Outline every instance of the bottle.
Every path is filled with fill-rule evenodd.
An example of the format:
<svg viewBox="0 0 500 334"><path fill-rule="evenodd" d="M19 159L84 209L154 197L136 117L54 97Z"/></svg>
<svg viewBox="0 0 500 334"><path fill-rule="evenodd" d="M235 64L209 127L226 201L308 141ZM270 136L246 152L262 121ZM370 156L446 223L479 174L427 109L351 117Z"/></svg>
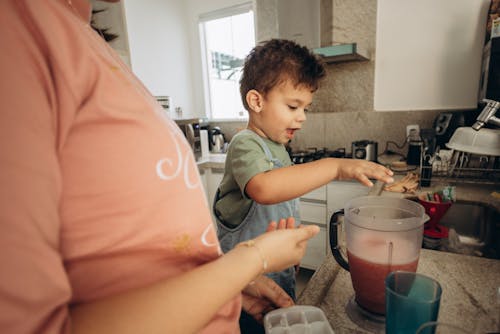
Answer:
<svg viewBox="0 0 500 334"><path fill-rule="evenodd" d="M432 173L432 164L430 161L431 157L432 156L428 154L424 154L422 157L421 171L420 174L420 186L423 187L429 187L431 183Z"/></svg>
<svg viewBox="0 0 500 334"><path fill-rule="evenodd" d="M408 144L407 164L410 165L419 165L420 163L420 157L423 144L423 143L420 139L416 140L412 140L411 138Z"/></svg>

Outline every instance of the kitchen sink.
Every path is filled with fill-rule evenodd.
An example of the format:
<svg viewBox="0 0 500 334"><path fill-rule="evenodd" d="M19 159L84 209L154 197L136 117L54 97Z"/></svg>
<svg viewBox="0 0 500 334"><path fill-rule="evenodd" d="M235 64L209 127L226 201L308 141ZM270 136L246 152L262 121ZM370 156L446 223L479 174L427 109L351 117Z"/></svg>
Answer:
<svg viewBox="0 0 500 334"><path fill-rule="evenodd" d="M500 211L492 207L482 203L465 201L458 201L453 203L439 223L440 224L449 228L449 237L438 243L424 236L424 248L434 249L451 252L477 256L495 259L500 259Z"/></svg>

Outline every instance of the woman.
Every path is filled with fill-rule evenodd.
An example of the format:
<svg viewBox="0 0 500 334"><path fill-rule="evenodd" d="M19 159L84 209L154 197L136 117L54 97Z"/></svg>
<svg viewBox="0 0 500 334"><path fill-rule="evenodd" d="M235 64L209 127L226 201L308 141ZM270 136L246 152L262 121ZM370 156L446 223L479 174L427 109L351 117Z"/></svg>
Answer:
<svg viewBox="0 0 500 334"><path fill-rule="evenodd" d="M155 333L237 333L241 304L259 319L270 308L292 305L281 290L260 276L263 272L277 271L299 262L304 253L306 240L319 231L314 227L273 231L240 246L222 256L192 153L183 136L172 121L163 117L161 108L152 96L89 25L91 8L87 0L5 0L0 3L0 41L3 48L0 58L2 112L0 118L1 205L0 209L1 225L0 331L12 333L28 332Z"/></svg>

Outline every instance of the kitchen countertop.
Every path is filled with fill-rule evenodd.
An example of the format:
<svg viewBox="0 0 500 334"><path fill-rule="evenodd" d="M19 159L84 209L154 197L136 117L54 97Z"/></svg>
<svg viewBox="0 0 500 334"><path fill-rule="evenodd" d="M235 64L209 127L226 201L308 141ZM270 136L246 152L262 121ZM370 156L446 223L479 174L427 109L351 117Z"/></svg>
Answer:
<svg viewBox="0 0 500 334"><path fill-rule="evenodd" d="M422 248L417 272L434 278L441 283L443 290L438 320L453 323L465 329L471 330L476 328L482 332L500 332L500 303L498 295L500 287L500 261L496 260L423 249ZM330 253L324 262L311 278L299 297L297 303L301 305L311 305L322 308L336 334L350 333L376 333L376 331L367 330L352 322L346 312L346 305L354 294L349 273L338 265Z"/></svg>
<svg viewBox="0 0 500 334"><path fill-rule="evenodd" d="M500 185L464 183L460 184L449 183L445 181L439 182L432 182L431 186L429 187L420 188L415 194L405 194L393 192L383 191L384 183L378 182L369 190L369 195L376 195L389 196L403 198L415 198L422 193L431 192L441 189L447 185L452 185L455 187L456 199L458 201L479 202L485 205L490 206L500 211ZM394 178L396 182L401 179L404 175L395 175Z"/></svg>
<svg viewBox="0 0 500 334"><path fill-rule="evenodd" d="M475 329L482 333L487 332L500 332L500 260L490 259L430 250L422 248L417 272L433 277L441 283L443 291L438 321L454 323L465 329L471 330ZM336 334L349 333L377 333L377 330L368 330L366 325L359 325L351 321L346 312L346 306L354 294L349 273L340 267L329 252L325 260L312 277L298 299L298 304L319 306L325 313ZM457 200L480 202L500 210L500 199L492 194L499 191L498 185L468 185L455 185L456 189ZM435 183L429 188L422 188L415 194L402 194L383 191L383 185L378 181L368 194L375 195L399 197L414 197L421 193L441 188L444 184ZM400 176L394 177L397 181Z"/></svg>
<svg viewBox="0 0 500 334"><path fill-rule="evenodd" d="M222 168L222 170L225 166L226 154L224 153L209 153L209 155L207 156L202 156L196 161L199 168Z"/></svg>

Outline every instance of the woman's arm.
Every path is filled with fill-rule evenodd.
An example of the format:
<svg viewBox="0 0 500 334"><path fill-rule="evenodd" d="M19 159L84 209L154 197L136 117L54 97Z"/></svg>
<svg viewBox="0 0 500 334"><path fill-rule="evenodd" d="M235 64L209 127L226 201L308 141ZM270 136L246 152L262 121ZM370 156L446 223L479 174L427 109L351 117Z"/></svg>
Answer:
<svg viewBox="0 0 500 334"><path fill-rule="evenodd" d="M315 225L297 229L273 231L260 236L255 241L255 246L245 247L237 247L218 259L178 276L141 289L137 289L97 301L72 307L70 311L74 333L195 333L206 324L223 305L240 293L243 288L263 271L263 258L267 263L266 272L279 271L300 261L304 253L307 240L319 232Z"/></svg>

